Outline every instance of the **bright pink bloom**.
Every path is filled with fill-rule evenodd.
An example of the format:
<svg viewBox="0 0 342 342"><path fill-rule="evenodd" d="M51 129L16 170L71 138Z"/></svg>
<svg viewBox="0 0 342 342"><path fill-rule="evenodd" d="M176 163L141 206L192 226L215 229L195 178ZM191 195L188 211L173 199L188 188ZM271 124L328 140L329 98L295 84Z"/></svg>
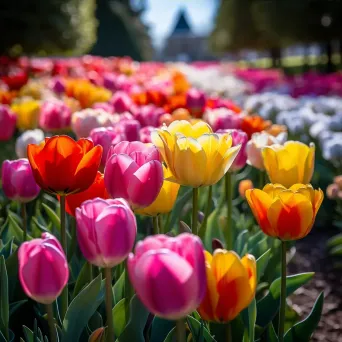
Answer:
<svg viewBox="0 0 342 342"><path fill-rule="evenodd" d="M12 160L14 161L5 160L2 165L2 187L5 194L9 199L22 203L26 203L31 201L37 197L40 191L40 188L35 181L33 174L32 169L28 160L23 158L24 159Z"/></svg>
<svg viewBox="0 0 342 342"><path fill-rule="evenodd" d="M52 78L49 85L51 90L58 94L62 94L64 93L66 88L65 83L65 82L62 78L58 77Z"/></svg>
<svg viewBox="0 0 342 342"><path fill-rule="evenodd" d="M148 105L144 106L138 107L134 110L135 119L139 121L142 127L148 126L159 127L160 125L160 120L161 116L165 114L165 111L161 108L159 108L153 105Z"/></svg>
<svg viewBox="0 0 342 342"><path fill-rule="evenodd" d="M121 91L119 91L115 93L110 101L110 102L113 106L114 110L115 113L119 113L119 114L130 110L133 104L133 102L129 95L125 92Z"/></svg>
<svg viewBox="0 0 342 342"><path fill-rule="evenodd" d="M238 114L237 114L232 111L225 108L217 108L219 109L209 110L205 113L205 120L209 123L213 130L215 132L219 130L230 129L240 129L242 120L242 117Z"/></svg>
<svg viewBox="0 0 342 342"><path fill-rule="evenodd" d="M18 256L19 260L19 278L24 291L26 295L38 302L44 304L50 304L58 297L67 283L69 276L69 270L67 261L65 255L61 246L57 239L52 235L48 233L43 233L41 239L35 239L23 243L19 248Z"/></svg>
<svg viewBox="0 0 342 342"><path fill-rule="evenodd" d="M92 108L97 109L101 109L108 113L114 114L112 113L114 113L114 109L112 105L106 102L99 102L95 103L92 107Z"/></svg>
<svg viewBox="0 0 342 342"><path fill-rule="evenodd" d="M141 140L140 139L139 132L141 127L140 123L136 120L130 120L126 119L121 121L115 126L116 131L121 134L123 134L126 138L126 140L132 142Z"/></svg>
<svg viewBox="0 0 342 342"><path fill-rule="evenodd" d="M197 308L205 295L206 287L206 275L204 253L202 242L198 237L188 233L184 233L174 238L163 235L159 235L148 237L144 240L137 243L135 250L135 255L131 252L128 258L128 269L131 282L136 291L139 298L148 309L152 313L167 319L174 320L184 317L189 314Z"/></svg>
<svg viewBox="0 0 342 342"><path fill-rule="evenodd" d="M163 183L163 170L158 149L153 145L144 144L138 141L132 142L125 141L111 147L109 152L104 175L105 185L109 194L114 198L122 197L128 201L134 209L139 208L147 207L157 198Z"/></svg>
<svg viewBox="0 0 342 342"><path fill-rule="evenodd" d="M109 149L110 149L110 146L115 145L124 140L126 140L124 134L117 133L114 128L110 127L104 127L100 128L97 128L93 129L90 133L90 137L96 147L96 145L100 145L104 148L103 149L101 164L103 166L105 166Z"/></svg>
<svg viewBox="0 0 342 342"><path fill-rule="evenodd" d="M140 141L144 143L152 143L151 137L151 133L155 130L155 127L150 126L146 126L146 127L141 128L139 133L140 135Z"/></svg>
<svg viewBox="0 0 342 342"><path fill-rule="evenodd" d="M190 111L192 115L196 116L202 113L206 105L206 97L204 92L194 88L193 88L189 90L188 91L186 95L186 108Z"/></svg>
<svg viewBox="0 0 342 342"><path fill-rule="evenodd" d="M0 141L6 141L12 138L13 135L15 131L16 125L16 115L10 110L9 106L0 104Z"/></svg>
<svg viewBox="0 0 342 342"><path fill-rule="evenodd" d="M71 127L71 109L65 104L61 101L48 101L43 103L40 112L39 121L39 125L43 130L47 131L51 131L65 129Z"/></svg>
<svg viewBox="0 0 342 342"><path fill-rule="evenodd" d="M84 256L88 261L96 266L110 268L119 264L124 261L132 249L136 238L137 228L135 216L126 201L122 199L106 200L99 198L86 201L82 203L81 207L76 209L77 231L77 237L80 248Z"/></svg>

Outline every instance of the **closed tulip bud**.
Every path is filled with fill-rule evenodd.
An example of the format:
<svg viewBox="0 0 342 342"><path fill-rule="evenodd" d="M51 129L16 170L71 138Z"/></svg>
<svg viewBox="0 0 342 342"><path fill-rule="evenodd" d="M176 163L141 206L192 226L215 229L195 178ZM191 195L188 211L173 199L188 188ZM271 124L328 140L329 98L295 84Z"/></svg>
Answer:
<svg viewBox="0 0 342 342"><path fill-rule="evenodd" d="M5 160L2 165L2 188L6 196L13 201L17 201L21 203L26 203L31 201L37 197L40 191L40 189L35 180L32 171L29 161L26 159L19 159L13 161Z"/></svg>
<svg viewBox="0 0 342 342"><path fill-rule="evenodd" d="M141 106L134 110L134 116L136 120L138 120L142 127L148 126L159 127L160 123L160 119L165 113L165 111L161 108L159 108L153 105L148 105L144 106Z"/></svg>
<svg viewBox="0 0 342 342"><path fill-rule="evenodd" d="M193 89L188 90L186 94L186 108L190 111L193 116L198 117L202 114L206 104L206 97L204 92L197 89L191 88Z"/></svg>
<svg viewBox="0 0 342 342"><path fill-rule="evenodd" d="M38 124L38 120L40 109L40 104L38 101L34 100L30 100L22 102L13 104L11 106L12 111L16 114L17 120L17 125L18 129L23 131L24 130L33 129L37 128Z"/></svg>
<svg viewBox="0 0 342 342"><path fill-rule="evenodd" d="M105 328L101 327L101 328L96 329L90 336L88 340L88 342L104 342L105 340Z"/></svg>
<svg viewBox="0 0 342 342"><path fill-rule="evenodd" d="M90 133L90 139L93 141L94 145L98 145L102 146L103 150L101 164L102 167L104 167L106 163L107 159L108 152L111 146L115 145L124 140L126 140L124 135L119 133L112 127L100 127L93 129Z"/></svg>
<svg viewBox="0 0 342 342"><path fill-rule="evenodd" d="M217 108L219 109L208 110L204 115L205 120L209 123L213 130L215 132L219 130L234 129L240 129L242 117L239 115L228 109L224 108Z"/></svg>
<svg viewBox="0 0 342 342"><path fill-rule="evenodd" d="M315 146L312 142L309 146L297 141L288 141L283 146L279 145L272 145L263 149L262 154L265 167L271 182L281 184L287 188L295 184L300 183L305 184L310 183L314 170Z"/></svg>
<svg viewBox="0 0 342 342"><path fill-rule="evenodd" d="M253 182L249 179L244 179L246 180L241 180L239 183L239 188L238 186L239 193L242 198L245 198L245 192L250 189L253 189L254 187Z"/></svg>
<svg viewBox="0 0 342 342"><path fill-rule="evenodd" d="M69 275L69 269L66 257L58 240L52 235L48 233L43 233L41 239L34 239L28 242L24 242L19 248L18 256L19 260L19 279L24 291L27 296L40 303L45 304L51 304L61 293L68 281Z"/></svg>
<svg viewBox="0 0 342 342"><path fill-rule="evenodd" d="M6 141L12 138L13 135L15 131L16 125L16 120L17 122L16 116L7 105L1 105L0 103L0 141Z"/></svg>
<svg viewBox="0 0 342 342"><path fill-rule="evenodd" d="M135 209L147 207L153 203L157 197L163 184L163 170L159 153L155 146L146 144L137 141L135 142L122 142L111 148L108 154L108 158L105 169L105 185L110 195L114 198L121 197L127 200L131 205Z"/></svg>
<svg viewBox="0 0 342 342"><path fill-rule="evenodd" d="M163 318L171 320L175 320L186 316L196 309L204 297L205 293L206 281L204 254L203 246L201 240L196 236L187 233L183 233L174 238L163 235L157 235L152 237L148 237L144 240L137 243L135 250L135 255L131 253L128 258L128 271L131 282L139 298L150 312Z"/></svg>
<svg viewBox="0 0 342 342"><path fill-rule="evenodd" d="M126 140L132 142L141 140L140 139L139 132L141 127L140 123L136 120L123 120L118 123L115 128L117 132L123 135L124 135Z"/></svg>
<svg viewBox="0 0 342 342"><path fill-rule="evenodd" d="M172 119L173 121L178 120L190 120L191 118L191 116L188 110L184 108L178 108L172 112Z"/></svg>
<svg viewBox="0 0 342 342"><path fill-rule="evenodd" d="M207 286L206 295L197 310L204 321L227 322L233 320L244 309L249 306L255 295L257 279L256 270L256 262L254 256L247 254L242 259L233 251L228 251L221 249L216 249L212 255L206 251L205 253L207 278L206 285Z"/></svg>
<svg viewBox="0 0 342 342"><path fill-rule="evenodd" d="M110 268L119 264L124 261L134 246L137 231L136 218L126 202L122 199L107 200L96 198L95 199L86 201L82 203L81 207L76 209L77 235L79 246L85 258L91 263L99 267Z"/></svg>
<svg viewBox="0 0 342 342"><path fill-rule="evenodd" d="M162 187L155 201L149 206L136 211L138 214L150 216L155 216L159 214L165 214L170 212L175 204L180 186L179 184L171 182L164 180ZM170 173L166 167L163 167L164 173L164 178L170 177Z"/></svg>
<svg viewBox="0 0 342 342"><path fill-rule="evenodd" d="M311 185L295 184L288 189L279 184L268 184L261 190L257 189L247 190L245 196L260 227L266 235L284 240L297 240L306 236L311 231L317 213L323 200L323 194L322 190L314 190Z"/></svg>
<svg viewBox="0 0 342 342"><path fill-rule="evenodd" d="M27 146L30 144L38 144L44 141L44 133L43 131L39 129L34 129L36 130L29 130L24 132L17 138L15 146L15 150L18 158L27 158Z"/></svg>
<svg viewBox="0 0 342 342"><path fill-rule="evenodd" d="M155 128L151 126L148 126L141 128L139 132L140 140L141 142L146 143L152 143L151 136L152 132L156 129Z"/></svg>
<svg viewBox="0 0 342 342"><path fill-rule="evenodd" d="M49 86L51 90L58 94L62 94L65 93L66 85L64 80L58 77L52 79Z"/></svg>
<svg viewBox="0 0 342 342"><path fill-rule="evenodd" d="M197 187L216 184L225 174L231 166L240 149L240 146L232 147L232 138L230 134L216 134L212 133L210 126L202 121L192 124L186 121L174 121L170 126L159 129L152 133L152 141L158 148L166 164L172 175L168 179L185 186Z"/></svg>
<svg viewBox="0 0 342 342"><path fill-rule="evenodd" d="M133 104L133 102L129 95L127 93L122 91L117 91L119 92L116 92L110 101L109 101L112 105L114 109L114 112L119 114L128 111L130 111Z"/></svg>
<svg viewBox="0 0 342 342"><path fill-rule="evenodd" d="M70 108L61 101L45 101L41 107L40 112L39 121L39 125L43 130L48 131L54 131L65 130L69 128L71 124L71 112Z"/></svg>

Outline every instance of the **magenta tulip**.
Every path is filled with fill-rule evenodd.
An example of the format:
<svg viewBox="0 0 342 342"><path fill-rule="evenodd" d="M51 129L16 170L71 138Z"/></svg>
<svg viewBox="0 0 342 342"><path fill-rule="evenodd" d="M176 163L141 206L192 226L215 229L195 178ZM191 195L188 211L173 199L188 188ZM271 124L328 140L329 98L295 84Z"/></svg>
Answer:
<svg viewBox="0 0 342 342"><path fill-rule="evenodd" d="M150 126L146 126L146 127L141 128L139 133L140 137L140 141L144 143L152 143L151 137L151 133L155 130L155 127Z"/></svg>
<svg viewBox="0 0 342 342"><path fill-rule="evenodd" d="M45 101L41 107L39 119L39 125L42 129L46 131L65 130L71 126L71 109L65 104L61 101Z"/></svg>
<svg viewBox="0 0 342 342"><path fill-rule="evenodd" d="M134 120L124 119L117 124L115 128L118 133L123 134L126 138L126 140L131 142L138 141L140 140L139 133L141 127L140 123L136 120ZM124 115L126 114L121 114Z"/></svg>
<svg viewBox="0 0 342 342"><path fill-rule="evenodd" d="M192 115L196 116L201 113L202 113L206 105L206 97L204 92L194 88L193 88L189 90L188 91L186 95L186 107L192 114Z"/></svg>
<svg viewBox="0 0 342 342"><path fill-rule="evenodd" d="M69 269L66 257L60 244L54 236L48 233L43 233L41 239L35 239L23 243L19 248L18 256L19 260L19 278L24 291L27 296L40 303L45 304L50 304L59 296L66 285L69 277Z"/></svg>
<svg viewBox="0 0 342 342"><path fill-rule="evenodd" d="M99 267L110 268L117 265L126 259L133 247L136 238L137 228L135 216L126 201L122 199L106 200L99 198L86 201L82 203L81 207L76 209L77 233L77 237L80 248L85 258L91 263Z"/></svg>
<svg viewBox="0 0 342 342"><path fill-rule="evenodd" d="M146 207L150 205L157 198L163 183L163 170L159 152L154 145L146 144L139 142L129 142L125 141L111 147L109 152L104 175L105 185L109 194L114 198L122 197L127 200L134 209Z"/></svg>
<svg viewBox="0 0 342 342"><path fill-rule="evenodd" d="M9 160L5 160L2 165L2 187L5 194L9 199L22 203L26 203L31 201L37 197L40 191L40 188L35 181L33 174L32 169L28 160L25 158L11 161Z"/></svg>
<svg viewBox="0 0 342 342"><path fill-rule="evenodd" d="M159 127L160 125L160 119L165 113L164 109L156 107L157 106L151 105L147 105L145 106L137 107L134 111L133 113L135 117L136 120L138 120L142 127L148 126Z"/></svg>
<svg viewBox="0 0 342 342"><path fill-rule="evenodd" d="M184 233L174 238L163 235L157 235L152 237L148 237L144 240L137 243L135 250L135 255L131 253L128 258L128 269L131 282L136 291L139 298L150 312L166 319L175 320L184 317L189 314L197 308L201 302L205 294L206 288L206 275L204 253L202 242L198 237L187 233Z"/></svg>
<svg viewBox="0 0 342 342"><path fill-rule="evenodd" d="M99 109L103 110L108 113L112 114L114 113L114 109L112 105L106 102L98 102L96 103L91 107L95 109Z"/></svg>
<svg viewBox="0 0 342 342"><path fill-rule="evenodd" d="M0 104L0 141L6 141L10 139L11 139L15 131L16 125L16 116L10 109L7 105L4 105Z"/></svg>
<svg viewBox="0 0 342 342"><path fill-rule="evenodd" d="M219 109L208 110L205 114L204 116L206 121L208 122L215 132L219 130L226 129L240 129L241 125L242 119L241 115L235 113L231 110L224 108L217 108Z"/></svg>
<svg viewBox="0 0 342 342"><path fill-rule="evenodd" d="M120 113L118 114L128 111L130 111L131 108L134 103L133 102L129 95L125 92L121 91L117 91L113 96L110 102L112 104L115 113Z"/></svg>

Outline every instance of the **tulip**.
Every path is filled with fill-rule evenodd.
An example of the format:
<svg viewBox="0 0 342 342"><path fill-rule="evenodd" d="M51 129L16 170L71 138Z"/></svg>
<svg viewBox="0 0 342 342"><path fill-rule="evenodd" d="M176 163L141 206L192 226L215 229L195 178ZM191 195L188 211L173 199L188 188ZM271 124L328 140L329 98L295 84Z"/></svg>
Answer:
<svg viewBox="0 0 342 342"><path fill-rule="evenodd" d="M119 91L114 94L114 95L109 101L112 106L113 106L114 110L114 112L119 114L128 111L130 111L133 105L133 101L132 100L127 93L122 91Z"/></svg>
<svg viewBox="0 0 342 342"><path fill-rule="evenodd" d="M215 132L219 130L234 129L240 129L241 127L242 117L232 111L225 108L219 108L217 109L207 110L205 114L204 115L205 120L208 122Z"/></svg>
<svg viewBox="0 0 342 342"><path fill-rule="evenodd" d="M206 104L206 97L204 92L197 89L192 88L187 91L186 96L186 108L190 111L193 116L198 117L202 114Z"/></svg>
<svg viewBox="0 0 342 342"><path fill-rule="evenodd" d="M241 128L244 132L246 132L249 138L250 139L254 133L263 131L267 129L271 126L271 121L267 120L265 120L261 117L256 115L252 116L246 115L247 116L243 116L240 129Z"/></svg>
<svg viewBox="0 0 342 342"><path fill-rule="evenodd" d="M153 203L156 199L159 193L163 183L163 170L159 153L155 146L144 144L140 142L121 142L110 149L105 169L105 185L110 195L114 198L121 197L127 200L134 209L146 207Z"/></svg>
<svg viewBox="0 0 342 342"><path fill-rule="evenodd" d="M131 253L128 258L128 269L130 280L139 298L149 311L154 314L166 319L173 320L179 319L186 316L196 309L204 297L205 293L206 281L204 253L203 246L200 239L193 235L187 233L183 233L174 238L163 235L157 235L138 242L135 249L135 256Z"/></svg>
<svg viewBox="0 0 342 342"><path fill-rule="evenodd" d="M18 158L27 158L27 146L30 144L38 144L44 141L44 133L42 130L38 129L33 129L35 130L29 130L24 132L17 138L15 146L15 150Z"/></svg>
<svg viewBox="0 0 342 342"><path fill-rule="evenodd" d="M126 140L131 142L138 141L140 140L139 133L141 127L140 123L136 120L124 120L119 122L115 128L117 132L125 136Z"/></svg>
<svg viewBox="0 0 342 342"><path fill-rule="evenodd" d="M13 135L15 131L16 125L16 116L7 105L1 105L0 103L0 141L6 141L12 138Z"/></svg>
<svg viewBox="0 0 342 342"><path fill-rule="evenodd" d="M301 183L306 184L310 182L313 174L314 169L315 145L312 143L308 146L300 142L294 141L287 141L284 146L278 145L274 145L264 148L262 152L265 168L272 183L279 183L286 187L289 187L297 183Z"/></svg>
<svg viewBox="0 0 342 342"><path fill-rule="evenodd" d="M94 109L88 108L73 114L72 119L71 126L72 124L72 129L78 138L88 137L92 129L100 127L113 127L114 123L119 119L109 113L108 113L101 109Z"/></svg>
<svg viewBox="0 0 342 342"><path fill-rule="evenodd" d="M156 107L153 105L145 105L147 106L142 106L137 108L134 112L135 119L138 120L142 127L148 126L159 127L160 123L160 119L165 113L165 111L161 108Z"/></svg>
<svg viewBox="0 0 342 342"><path fill-rule="evenodd" d="M29 101L22 102L20 103L12 104L11 108L14 113L16 114L17 118L17 125L18 129L23 130L33 129L37 128L40 109L40 103L37 101L33 100L29 100Z"/></svg>
<svg viewBox="0 0 342 342"><path fill-rule="evenodd" d="M111 145L115 145L119 143L121 141L125 140L125 136L122 134L117 133L114 128L110 127L99 127L101 128L96 128L91 131L89 136L92 141L93 141L94 145L98 145L102 146L103 150L101 164L102 167L104 167L106 163L107 159L108 152L110 148Z"/></svg>
<svg viewBox="0 0 342 342"><path fill-rule="evenodd" d="M42 104L40 111L39 125L43 130L48 131L64 130L69 128L71 123L71 111L69 107L61 101L48 101Z"/></svg>
<svg viewBox="0 0 342 342"><path fill-rule="evenodd" d="M94 104L93 104L92 108L95 109L101 109L108 113L113 114L114 114L114 109L112 105L106 102L99 102Z"/></svg>
<svg viewBox="0 0 342 342"><path fill-rule="evenodd" d="M134 246L137 231L136 218L126 202L122 199L106 200L99 198L94 199L83 202L81 206L76 209L77 233L77 237L80 248L84 256L90 263L100 267L109 268L113 267L124 261Z"/></svg>
<svg viewBox="0 0 342 342"><path fill-rule="evenodd" d="M32 168L34 177L38 185L44 190L51 193L61 195L67 195L84 191L93 183L97 173L101 159L102 153L102 147L93 145L91 141L87 139L81 139L77 142L67 136L63 135L45 139L45 143L40 145L30 144L27 149L28 158Z"/></svg>
<svg viewBox="0 0 342 342"><path fill-rule="evenodd" d="M218 182L224 175L228 171L239 151L240 146L232 147L232 139L229 133L217 135L212 133L210 126L202 121L192 124L186 121L175 121L166 128L158 129L152 133L152 141L158 148L172 175L169 179L179 184L196 188L201 186L212 185Z"/></svg>
<svg viewBox="0 0 342 342"><path fill-rule="evenodd" d="M140 140L141 142L146 143L152 143L151 136L152 132L156 129L155 128L151 126L148 126L141 128L139 132Z"/></svg>
<svg viewBox="0 0 342 342"><path fill-rule="evenodd" d="M49 86L51 87L49 88L55 92L55 93L59 94L63 94L65 91L66 86L65 85L65 81L62 79L58 77L57 77L53 79L52 79Z"/></svg>
<svg viewBox="0 0 342 342"><path fill-rule="evenodd" d="M85 191L74 194L68 195L65 200L66 208L66 212L72 216L76 216L75 215L76 208L80 207L83 202L96 198L108 199L109 195L105 187L104 182L104 176L101 172L97 172L96 178L91 186L87 189ZM60 200L60 196L59 197Z"/></svg>
<svg viewBox="0 0 342 342"><path fill-rule="evenodd" d="M244 198L245 198L245 192L250 189L253 189L254 187L253 182L249 179L244 179L239 182L238 190L241 197Z"/></svg>
<svg viewBox="0 0 342 342"><path fill-rule="evenodd" d="M175 204L180 186L179 184L171 182L164 180L162 187L156 199L152 204L147 207L140 209L136 211L138 214L150 216L156 216L159 214L165 214L170 212ZM164 178L171 176L169 171L164 165L163 169L164 173Z"/></svg>
<svg viewBox="0 0 342 342"><path fill-rule="evenodd" d="M318 210L323 200L323 192L320 190L314 190L311 185L295 184L288 189L279 184L268 184L261 190L257 189L247 190L245 195L249 204L258 223L265 234L283 240L297 240L306 236L311 230Z"/></svg>
<svg viewBox="0 0 342 342"><path fill-rule="evenodd" d="M198 309L200 315L205 321L227 322L233 320L244 309L249 306L255 295L257 281L256 270L256 262L254 256L249 254L245 255L242 259L233 251L229 251L220 249L216 249L212 256L209 252L205 251L206 268L207 278L206 285L207 287L206 294Z"/></svg>
<svg viewBox="0 0 342 342"><path fill-rule="evenodd" d="M254 133L251 138L251 139L247 144L246 149L248 161L247 162L254 167L260 170L265 170L264 161L262 155L262 149L267 146L275 144L284 144L287 138L287 133L281 134L275 137L266 132L261 132L259 133Z"/></svg>
<svg viewBox="0 0 342 342"><path fill-rule="evenodd" d="M40 303L45 304L51 304L61 293L68 281L69 275L69 270L67 260L59 242L54 236L48 233L43 233L41 239L34 239L28 242L24 242L19 248L18 256L19 260L19 279L24 291L27 296Z"/></svg>

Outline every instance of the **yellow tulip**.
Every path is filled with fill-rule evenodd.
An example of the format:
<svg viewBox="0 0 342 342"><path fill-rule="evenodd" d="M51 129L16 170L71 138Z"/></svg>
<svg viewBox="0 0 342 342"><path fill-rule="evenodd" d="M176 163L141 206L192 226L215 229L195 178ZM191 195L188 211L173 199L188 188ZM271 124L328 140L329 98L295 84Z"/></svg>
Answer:
<svg viewBox="0 0 342 342"><path fill-rule="evenodd" d="M34 100L30 100L28 101L12 104L11 108L16 115L17 115L17 125L18 129L23 130L35 129L38 125L38 121L40 110L40 103Z"/></svg>
<svg viewBox="0 0 342 342"><path fill-rule="evenodd" d="M249 254L245 255L242 259L233 251L229 251L218 249L211 255L208 251L205 252L207 280L207 290L204 298L198 309L200 315L205 321L227 322L232 320L244 309L249 305L254 298L257 284L256 263L254 256Z"/></svg>
<svg viewBox="0 0 342 342"><path fill-rule="evenodd" d="M288 141L283 146L279 145L274 145L265 147L262 152L264 164L265 168L272 183L278 183L288 188L297 183L307 184L310 183L314 169L315 146L312 142L309 147L303 143L296 141Z"/></svg>
<svg viewBox="0 0 342 342"><path fill-rule="evenodd" d="M136 209L136 213L143 215L151 216L155 216L159 214L169 213L172 209L177 198L178 193L180 186L179 184L165 180L164 180L163 185L156 199L150 206L137 210ZM164 165L164 178L168 178L171 175L168 169Z"/></svg>
<svg viewBox="0 0 342 342"><path fill-rule="evenodd" d="M210 126L202 121L191 124L189 121L173 121L169 126L158 129L152 133L152 141L158 148L172 175L167 179L179 184L196 188L202 186L212 185L218 182L224 175L228 171L240 149L240 146L232 147L232 139L229 133L220 135L212 133Z"/></svg>
<svg viewBox="0 0 342 342"><path fill-rule="evenodd" d="M303 238L311 231L315 218L324 196L322 190L314 190L310 184L306 185L302 184L295 184L288 189L279 184L267 184L262 190L258 189L247 190L245 194L247 200L259 225L265 234L283 240L295 240Z"/></svg>

